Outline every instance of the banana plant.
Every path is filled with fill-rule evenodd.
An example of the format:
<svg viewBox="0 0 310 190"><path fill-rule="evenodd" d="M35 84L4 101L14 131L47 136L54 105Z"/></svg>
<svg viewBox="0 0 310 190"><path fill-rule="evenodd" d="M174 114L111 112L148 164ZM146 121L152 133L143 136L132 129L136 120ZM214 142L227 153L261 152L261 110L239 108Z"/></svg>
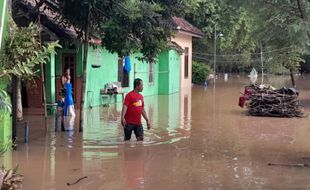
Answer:
<svg viewBox="0 0 310 190"><path fill-rule="evenodd" d="M54 52L57 47L61 48L58 41L49 43L45 45L41 45L39 37L40 31L40 27L35 24L31 23L28 27L17 27L12 18L10 18L10 31L8 36L6 39L0 52L0 78L6 78L11 79L13 75L20 79L26 81L33 80L39 71L40 65L48 62L50 58L50 54ZM0 110L3 109L6 111L10 111L10 102L8 102L6 91L2 90L0 92Z"/></svg>

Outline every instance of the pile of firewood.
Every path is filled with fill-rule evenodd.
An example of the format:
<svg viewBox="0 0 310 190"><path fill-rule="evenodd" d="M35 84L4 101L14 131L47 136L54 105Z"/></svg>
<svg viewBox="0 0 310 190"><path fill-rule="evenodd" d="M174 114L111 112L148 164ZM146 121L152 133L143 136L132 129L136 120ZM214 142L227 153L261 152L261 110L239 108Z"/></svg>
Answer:
<svg viewBox="0 0 310 190"><path fill-rule="evenodd" d="M23 176L18 173L18 166L13 169L13 170L11 169L7 170L2 167L0 169L0 189L3 190L13 190L18 188L23 179Z"/></svg>
<svg viewBox="0 0 310 190"><path fill-rule="evenodd" d="M250 92L248 99L249 100L247 106L248 112L250 115L257 116L283 117L306 117L307 115L303 113L303 108L300 104L298 99L298 95L299 95L298 91L292 88L287 89L289 88L274 89L270 87L266 87L260 88L257 86L252 85L247 87Z"/></svg>

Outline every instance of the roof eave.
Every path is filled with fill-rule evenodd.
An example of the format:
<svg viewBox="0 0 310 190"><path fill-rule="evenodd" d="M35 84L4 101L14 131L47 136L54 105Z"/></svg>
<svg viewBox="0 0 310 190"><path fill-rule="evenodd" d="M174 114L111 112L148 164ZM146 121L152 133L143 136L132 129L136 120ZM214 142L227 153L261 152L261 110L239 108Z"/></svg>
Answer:
<svg viewBox="0 0 310 190"><path fill-rule="evenodd" d="M175 30L176 33L178 33L190 36L198 38L203 38L204 35L202 34L197 34L195 33L182 30Z"/></svg>

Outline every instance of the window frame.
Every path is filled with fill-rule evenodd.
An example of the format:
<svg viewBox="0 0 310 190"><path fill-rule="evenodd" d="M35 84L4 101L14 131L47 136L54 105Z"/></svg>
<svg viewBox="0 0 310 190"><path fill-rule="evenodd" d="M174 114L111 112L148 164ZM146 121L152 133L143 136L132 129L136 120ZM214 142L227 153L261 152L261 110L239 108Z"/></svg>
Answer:
<svg viewBox="0 0 310 190"><path fill-rule="evenodd" d="M184 78L187 79L188 79L189 75L189 48L187 47L185 47L184 63Z"/></svg>
<svg viewBox="0 0 310 190"><path fill-rule="evenodd" d="M151 62L149 64L149 75L148 79L149 85L155 84L154 83L154 64L155 63Z"/></svg>
<svg viewBox="0 0 310 190"><path fill-rule="evenodd" d="M130 83L130 74L125 72L123 68L124 66L124 57L118 57L118 82L122 83L121 84L121 87L124 88L128 88Z"/></svg>

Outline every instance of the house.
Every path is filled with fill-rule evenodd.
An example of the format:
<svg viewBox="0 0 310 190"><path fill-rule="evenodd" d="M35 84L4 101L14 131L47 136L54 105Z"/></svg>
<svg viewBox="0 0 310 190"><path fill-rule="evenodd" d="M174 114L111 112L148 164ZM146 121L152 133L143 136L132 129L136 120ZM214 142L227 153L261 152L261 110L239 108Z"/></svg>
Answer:
<svg viewBox="0 0 310 190"><path fill-rule="evenodd" d="M201 38L204 34L198 29L182 18L177 17L173 17L174 28L176 28L176 32L174 36L173 36L171 40L176 43L180 45L184 50L184 54L181 56L180 71L180 85L181 89L183 88L187 88L191 87L192 81L192 39L193 37L197 38Z"/></svg>
<svg viewBox="0 0 310 190"><path fill-rule="evenodd" d="M156 63L147 63L137 59L138 54L130 55L131 69L129 73L124 72L123 67L124 58L111 53L101 46L97 46L100 41L94 38L90 40L91 45L88 51L86 89L86 93L84 105L85 107L101 105L110 101L109 96L101 95L100 92L108 82L120 82L124 93L128 92L133 89L133 83L134 78L141 78L144 82L145 87L143 93L144 96L163 94L170 94L180 92L183 88L187 88L191 87L192 50L192 37L202 38L203 33L182 18L173 17L172 20L174 24L175 33L168 45L171 49L160 54ZM46 1L44 5L40 8L41 20L41 24L43 25L42 40L46 42L60 39L63 49L56 49L57 55L51 55L51 60L45 67L45 75L47 103L54 103L56 99L56 94L60 93L61 85L61 78L65 68L70 68L71 72L71 81L73 85L73 95L78 109L81 101L82 71L83 73L83 45L77 39L77 33L73 27L67 27L58 23L59 15L51 9L45 7L53 6L50 1ZM19 0L14 6L13 16L15 21L21 25L27 21L32 20L31 14L36 4L36 0ZM37 88L32 90L24 89L24 96L26 97L23 102L24 106L29 107L42 107L43 101L41 79L36 80ZM121 101L120 96L116 101Z"/></svg>

